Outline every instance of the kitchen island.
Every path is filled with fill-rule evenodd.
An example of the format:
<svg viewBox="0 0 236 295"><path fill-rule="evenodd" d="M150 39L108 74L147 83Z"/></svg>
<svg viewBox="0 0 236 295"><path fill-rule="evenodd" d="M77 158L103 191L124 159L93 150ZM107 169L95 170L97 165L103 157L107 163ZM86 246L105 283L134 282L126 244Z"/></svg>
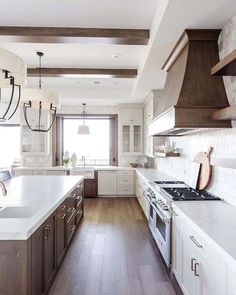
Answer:
<svg viewBox="0 0 236 295"><path fill-rule="evenodd" d="M81 219L83 215L83 176L24 176L15 178L6 183L7 195L0 197L0 275L0 294L5 295L20 295L43 294L47 293L52 283Z"/></svg>

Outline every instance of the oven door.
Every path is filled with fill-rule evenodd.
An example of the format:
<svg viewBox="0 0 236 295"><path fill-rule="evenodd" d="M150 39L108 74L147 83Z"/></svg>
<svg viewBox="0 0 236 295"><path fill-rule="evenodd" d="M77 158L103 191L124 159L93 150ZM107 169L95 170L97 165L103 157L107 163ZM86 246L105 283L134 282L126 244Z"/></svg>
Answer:
<svg viewBox="0 0 236 295"><path fill-rule="evenodd" d="M169 217L163 216L161 212L160 213L158 209L154 211L154 217L153 222L154 220L153 231L153 236L164 259L168 267L170 264L170 240L171 222L171 218Z"/></svg>

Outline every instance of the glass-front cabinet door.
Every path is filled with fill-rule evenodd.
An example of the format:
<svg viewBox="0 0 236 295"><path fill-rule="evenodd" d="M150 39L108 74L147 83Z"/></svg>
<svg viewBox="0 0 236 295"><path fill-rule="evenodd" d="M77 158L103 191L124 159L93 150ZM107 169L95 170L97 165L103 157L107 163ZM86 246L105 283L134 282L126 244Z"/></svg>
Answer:
<svg viewBox="0 0 236 295"><path fill-rule="evenodd" d="M129 125L123 125L122 128L122 152L125 153L130 153L131 151L131 126Z"/></svg>
<svg viewBox="0 0 236 295"><path fill-rule="evenodd" d="M133 152L136 153L141 153L142 151L142 126L140 125L133 125Z"/></svg>
<svg viewBox="0 0 236 295"><path fill-rule="evenodd" d="M142 154L142 125L138 124L129 124L125 125L122 125L122 149L122 153L135 154Z"/></svg>

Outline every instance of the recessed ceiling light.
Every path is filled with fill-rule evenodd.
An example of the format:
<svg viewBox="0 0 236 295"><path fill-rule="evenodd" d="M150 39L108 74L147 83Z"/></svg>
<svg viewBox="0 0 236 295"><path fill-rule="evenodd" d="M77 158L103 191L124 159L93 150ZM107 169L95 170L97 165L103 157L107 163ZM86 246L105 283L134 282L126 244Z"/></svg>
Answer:
<svg viewBox="0 0 236 295"><path fill-rule="evenodd" d="M123 56L119 53L114 53L116 54L112 54L112 58L115 59L119 59Z"/></svg>
<svg viewBox="0 0 236 295"><path fill-rule="evenodd" d="M98 81L94 81L93 84L99 85L101 83Z"/></svg>

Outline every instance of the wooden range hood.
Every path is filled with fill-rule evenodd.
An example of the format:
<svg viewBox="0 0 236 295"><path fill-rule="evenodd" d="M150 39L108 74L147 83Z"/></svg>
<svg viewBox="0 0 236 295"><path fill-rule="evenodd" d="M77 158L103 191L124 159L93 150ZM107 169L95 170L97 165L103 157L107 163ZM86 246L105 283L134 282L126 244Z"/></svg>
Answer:
<svg viewBox="0 0 236 295"><path fill-rule="evenodd" d="M163 95L159 100L157 108L157 116L149 125L149 135L154 136L179 136L194 132L200 129L219 128L231 128L231 122L223 120L219 121L212 119L213 113L218 110L229 106L229 105L222 77L211 76L211 69L219 60L218 46L217 41L219 36L220 30L186 30L181 37L168 58L162 69L168 71L165 87L163 91Z"/></svg>

